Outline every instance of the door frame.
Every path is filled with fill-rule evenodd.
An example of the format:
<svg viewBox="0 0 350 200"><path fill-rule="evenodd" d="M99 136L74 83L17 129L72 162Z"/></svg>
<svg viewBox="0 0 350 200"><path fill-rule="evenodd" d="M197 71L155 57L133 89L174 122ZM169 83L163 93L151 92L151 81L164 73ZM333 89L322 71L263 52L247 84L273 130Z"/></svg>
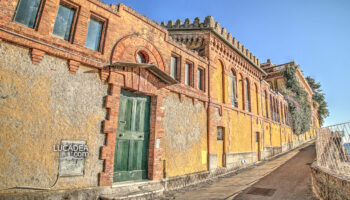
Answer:
<svg viewBox="0 0 350 200"><path fill-rule="evenodd" d="M103 131L106 135L106 143L103 147L102 145L100 158L104 160L104 165L103 170L99 175L99 186L110 186L113 184L114 162L118 116L120 94L122 89L128 90L135 93L146 95L151 97L150 112L149 150L148 151L148 165L147 178L150 180L161 180L164 172L162 162L158 162L162 159L162 139L164 135L164 129L162 121L165 113L165 111L162 105L163 99L168 96L169 90L166 89L166 84L162 82L144 69L135 69L127 70L121 69L111 69L109 80L110 87L108 96L106 96L105 102L105 106L108 110L107 119L103 123ZM127 77L129 76L137 76L134 74L138 74L138 84L133 84L136 83ZM132 73L133 70L137 70L137 73ZM142 74L143 80L139 79Z"/></svg>
<svg viewBox="0 0 350 200"><path fill-rule="evenodd" d="M122 98L122 94L124 90L124 95L123 93L124 98L128 98L133 99L141 97L144 97L148 99L147 101L147 105L145 106L149 106L148 111L148 112L145 111L146 116L147 114L148 121L145 123L148 123L148 130L144 132L144 134L148 134L147 137L146 136L142 137L145 139L146 137L148 139L145 141L147 144L147 152L143 152L146 153L147 153L147 158L145 162L146 162L147 166L145 170L147 175L148 173L148 161L149 159L148 154L150 142L150 137L149 139L150 133L150 127L151 107L151 103L152 99L151 96L143 94L144 93L134 92L129 90L121 89L120 98ZM132 180L133 179L121 181L119 180L115 181L116 177L117 178L115 174L117 172L115 168L116 165L114 165L113 168L114 174L113 178L113 182L117 182L134 181L145 180L144 178L140 179ZM118 143L119 141L118 134L122 134L118 131L122 131L117 129L116 133L117 135L116 139L115 154L114 152L115 158L119 158L117 157L118 151ZM118 110L118 114L119 113L121 106L119 106ZM128 174L133 171L131 171L127 170ZM118 118L117 124L120 120ZM130 154L130 151L128 151L128 154ZM124 173L120 171L119 171L119 173ZM129 159L131 158L129 157L128 157ZM131 108L134 109L136 108Z"/></svg>

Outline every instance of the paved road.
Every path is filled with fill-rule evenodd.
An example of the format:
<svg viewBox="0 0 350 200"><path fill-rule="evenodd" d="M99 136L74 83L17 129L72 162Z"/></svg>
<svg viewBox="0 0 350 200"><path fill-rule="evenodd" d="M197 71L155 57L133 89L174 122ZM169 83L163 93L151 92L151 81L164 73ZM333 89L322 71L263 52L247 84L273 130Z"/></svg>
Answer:
<svg viewBox="0 0 350 200"><path fill-rule="evenodd" d="M305 200L318 199L313 196L311 186L311 181L309 164L312 163L315 157L315 146L314 144L300 150L300 152L295 156L270 174L260 180L249 188L248 188L233 199L237 200Z"/></svg>
<svg viewBox="0 0 350 200"><path fill-rule="evenodd" d="M297 200L312 200L317 199L312 195L311 185L311 181L309 165L315 159L315 145L310 143L303 145L305 146L287 153L272 160L263 162L256 166L250 167L241 171L237 174L228 175L196 185L183 188L179 190L166 192L160 199L163 200L168 199L191 200L224 200L231 199L242 200L259 199L269 200L273 199L280 200L290 199Z"/></svg>

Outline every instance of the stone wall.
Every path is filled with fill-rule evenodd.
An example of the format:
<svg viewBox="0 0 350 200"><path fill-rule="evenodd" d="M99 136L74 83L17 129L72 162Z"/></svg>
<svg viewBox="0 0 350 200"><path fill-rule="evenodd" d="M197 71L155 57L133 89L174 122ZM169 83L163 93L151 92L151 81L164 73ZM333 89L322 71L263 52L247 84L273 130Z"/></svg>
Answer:
<svg viewBox="0 0 350 200"><path fill-rule="evenodd" d="M233 170L243 168L257 161L256 152L243 152L241 153L229 153L225 154L226 160L226 168Z"/></svg>
<svg viewBox="0 0 350 200"><path fill-rule="evenodd" d="M99 157L99 150L104 142L104 136L101 132L101 123L106 113L103 107L103 99L107 92L107 87L101 82L97 73L85 73L91 69L83 67L74 75L68 73L67 61L50 56L45 56L39 65L33 65L30 56L30 50L2 41L0 45L0 88L0 156L2 160L0 167L0 189L18 186L26 186L47 188L53 184L57 178L59 153L53 151L54 145L59 145L62 140L77 140L86 141L89 148L89 155L85 162L84 176L64 177L59 178L55 188L75 188L93 186L97 185L97 175L102 169L103 164Z"/></svg>
<svg viewBox="0 0 350 200"><path fill-rule="evenodd" d="M312 183L312 185L313 191L316 196L321 199L342 200L349 200L350 198L350 178L348 177L336 175L326 171L316 166L316 162L314 162L311 167Z"/></svg>

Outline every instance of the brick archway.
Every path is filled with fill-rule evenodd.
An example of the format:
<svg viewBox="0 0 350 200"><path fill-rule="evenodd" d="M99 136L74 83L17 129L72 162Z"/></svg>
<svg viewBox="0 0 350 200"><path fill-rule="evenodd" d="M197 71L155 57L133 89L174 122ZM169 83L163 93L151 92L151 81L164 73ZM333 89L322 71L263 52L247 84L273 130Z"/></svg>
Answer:
<svg viewBox="0 0 350 200"><path fill-rule="evenodd" d="M99 186L109 186L113 184L114 162L116 139L116 134L118 123L118 116L120 93L122 89L130 90L130 91L147 95L151 97L150 128L148 162L148 179L155 180L160 180L163 175L160 161L162 153L162 149L157 146L164 134L164 129L162 125L162 118L164 115L165 111L159 108L161 107L163 98L167 95L166 84L153 74L146 69L140 68L127 67L123 68L109 68L109 72L108 83L110 87L109 95L106 97L105 104L106 109L108 109L108 117L103 123L103 131L106 135L106 144L102 147L100 157L104 162L103 170L99 175ZM111 64L117 62L126 62L135 63L137 62L135 54L140 51L148 55L148 63L157 65L160 69L164 70L164 62L158 50L148 41L135 35L131 35L123 38L115 44L110 60Z"/></svg>
<svg viewBox="0 0 350 200"><path fill-rule="evenodd" d="M149 58L149 63L152 63L157 65L160 69L165 70L165 67L163 59L160 53L157 49L152 43L145 39L134 34L132 35L126 36L118 41L117 42L114 47L111 56L110 60L111 64L115 62L121 61L126 62L136 62L135 57L135 52L139 51L140 50L144 51L148 54Z"/></svg>

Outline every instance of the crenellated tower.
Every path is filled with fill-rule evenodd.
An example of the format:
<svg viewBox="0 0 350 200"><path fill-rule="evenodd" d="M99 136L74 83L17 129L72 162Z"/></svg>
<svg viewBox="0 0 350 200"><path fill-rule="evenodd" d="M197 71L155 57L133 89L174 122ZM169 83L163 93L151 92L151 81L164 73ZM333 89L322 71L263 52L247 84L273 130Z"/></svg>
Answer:
<svg viewBox="0 0 350 200"><path fill-rule="evenodd" d="M242 56L251 62L255 66L260 68L260 61L239 41L234 37L233 37L231 33L227 32L226 28L222 27L220 23L215 21L212 16L207 16L202 23L201 18L196 17L193 22L187 17L183 23L181 19L178 19L174 22L173 20L169 20L167 24L165 22L161 22L162 26L167 28L169 32L170 37L177 42L185 44L188 49L194 50L198 52L202 56L208 56L209 46L210 42L219 49L223 49L225 53L229 53L229 51L224 49L224 46L219 42L215 40L210 40L210 33L214 33L217 37L234 50Z"/></svg>

